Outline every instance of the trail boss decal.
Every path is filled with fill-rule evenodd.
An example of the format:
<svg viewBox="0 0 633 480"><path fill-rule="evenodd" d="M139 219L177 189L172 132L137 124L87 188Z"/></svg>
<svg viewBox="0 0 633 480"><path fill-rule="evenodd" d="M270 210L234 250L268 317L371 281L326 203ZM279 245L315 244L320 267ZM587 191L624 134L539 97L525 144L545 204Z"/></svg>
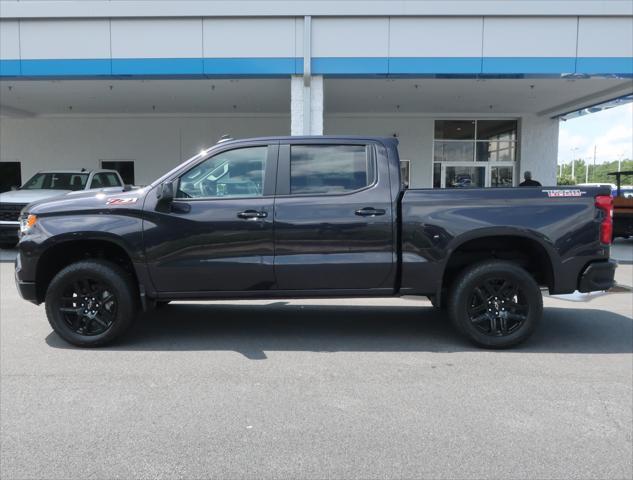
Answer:
<svg viewBox="0 0 633 480"><path fill-rule="evenodd" d="M106 205L126 205L133 204L137 202L137 197L131 197L127 198L111 198L106 201Z"/></svg>
<svg viewBox="0 0 633 480"><path fill-rule="evenodd" d="M548 197L580 197L587 193L577 189L571 189L567 190L541 190L546 193L547 193Z"/></svg>

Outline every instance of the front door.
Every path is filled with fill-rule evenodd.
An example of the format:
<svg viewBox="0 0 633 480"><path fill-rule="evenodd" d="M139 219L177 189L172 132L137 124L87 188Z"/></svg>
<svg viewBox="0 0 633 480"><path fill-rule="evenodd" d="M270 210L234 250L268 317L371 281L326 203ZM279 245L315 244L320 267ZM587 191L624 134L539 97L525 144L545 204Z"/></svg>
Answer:
<svg viewBox="0 0 633 480"><path fill-rule="evenodd" d="M394 215L390 193L389 173L387 159L377 163L377 146L371 143L351 142L336 144L325 144L321 141L298 141L280 147L277 192L275 204L275 272L279 290L358 290L362 291L384 289L386 294L394 285L395 256L394 241Z"/></svg>
<svg viewBox="0 0 633 480"><path fill-rule="evenodd" d="M146 216L144 222L144 239L149 270L153 283L159 292L199 292L258 291L271 289L274 283L273 259L274 251L273 245L274 183L277 160L278 145L254 145L220 152L200 162L180 176L175 199L166 207L146 201Z"/></svg>

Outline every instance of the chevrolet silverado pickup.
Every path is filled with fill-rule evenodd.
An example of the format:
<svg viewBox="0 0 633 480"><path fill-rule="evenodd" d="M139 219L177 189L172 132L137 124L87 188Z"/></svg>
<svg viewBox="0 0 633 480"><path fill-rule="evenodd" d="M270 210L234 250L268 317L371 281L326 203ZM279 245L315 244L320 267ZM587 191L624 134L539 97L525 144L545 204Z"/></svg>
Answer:
<svg viewBox="0 0 633 480"><path fill-rule="evenodd" d="M607 290L613 285L616 264L609 257L612 234L612 198L607 187L572 187L405 189L401 182L396 138L357 137L276 137L222 141L188 160L143 189L126 192L89 192L32 203L21 211L19 251L15 267L16 282L22 297L37 304L45 302L47 317L53 329L69 343L84 347L104 345L126 332L140 308L146 309L175 300L336 297L426 296L451 319L457 331L480 347L506 348L524 341L535 329L543 314L542 288L553 294Z"/></svg>

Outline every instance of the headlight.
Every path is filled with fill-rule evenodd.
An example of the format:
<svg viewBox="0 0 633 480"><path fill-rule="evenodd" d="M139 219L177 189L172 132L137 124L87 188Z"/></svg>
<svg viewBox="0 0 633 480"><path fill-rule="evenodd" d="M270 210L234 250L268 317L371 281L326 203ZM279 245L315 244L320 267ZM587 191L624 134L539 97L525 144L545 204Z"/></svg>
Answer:
<svg viewBox="0 0 633 480"><path fill-rule="evenodd" d="M20 232L22 233L26 233L31 230L34 225L36 224L37 220L37 216L32 214L28 214L30 215L20 217Z"/></svg>

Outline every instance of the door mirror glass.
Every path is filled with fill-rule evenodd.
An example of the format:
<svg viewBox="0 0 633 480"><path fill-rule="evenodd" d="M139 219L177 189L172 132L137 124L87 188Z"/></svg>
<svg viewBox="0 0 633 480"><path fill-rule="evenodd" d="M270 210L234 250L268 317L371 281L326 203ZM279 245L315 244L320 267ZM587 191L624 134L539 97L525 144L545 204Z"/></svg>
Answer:
<svg viewBox="0 0 633 480"><path fill-rule="evenodd" d="M157 197L159 201L164 202L171 202L174 198L174 191L175 193L174 185L174 181L167 181L160 184L157 190Z"/></svg>

